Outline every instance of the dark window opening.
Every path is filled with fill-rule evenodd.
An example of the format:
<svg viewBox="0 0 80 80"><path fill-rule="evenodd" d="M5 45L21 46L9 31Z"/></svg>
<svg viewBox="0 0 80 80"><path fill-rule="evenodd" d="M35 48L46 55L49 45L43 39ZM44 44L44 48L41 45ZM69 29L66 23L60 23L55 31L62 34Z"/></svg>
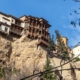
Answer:
<svg viewBox="0 0 80 80"><path fill-rule="evenodd" d="M5 31L7 32L8 28L5 27Z"/></svg>
<svg viewBox="0 0 80 80"><path fill-rule="evenodd" d="M12 21L13 23L13 20Z"/></svg>

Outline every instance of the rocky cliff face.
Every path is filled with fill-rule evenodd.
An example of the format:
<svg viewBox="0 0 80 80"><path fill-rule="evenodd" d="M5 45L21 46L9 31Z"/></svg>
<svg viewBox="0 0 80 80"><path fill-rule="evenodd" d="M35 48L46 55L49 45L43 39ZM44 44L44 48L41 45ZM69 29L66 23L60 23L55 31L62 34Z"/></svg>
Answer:
<svg viewBox="0 0 80 80"><path fill-rule="evenodd" d="M11 42L8 40L6 40L8 39L1 36L0 37L0 68L4 69L3 68L5 69L10 68L10 57L12 50ZM0 77L2 75L0 72Z"/></svg>
<svg viewBox="0 0 80 80"><path fill-rule="evenodd" d="M0 36L0 65L3 65L5 67L4 65L7 65L8 67L8 63L10 58L11 51L12 49L11 42L4 38Z"/></svg>
<svg viewBox="0 0 80 80"><path fill-rule="evenodd" d="M27 38L24 36L22 38L14 42L12 45L13 49L12 47L12 51L10 59L11 66L19 71L21 73L18 73L22 76L19 76L19 78L28 76L29 75L34 74L34 73L42 71L43 69L44 63L45 65L47 51L46 50L42 48L37 46L36 44L36 40L32 40Z"/></svg>
<svg viewBox="0 0 80 80"><path fill-rule="evenodd" d="M17 41L11 42L5 38L1 37L0 38L0 64L2 68L3 66L5 73L5 77L7 77L3 80L19 80L22 78L35 73L38 72L42 71L43 69L43 67L45 63L46 59L47 51L41 47L36 45L37 40L33 40L29 39L24 36L22 37L21 38L16 40ZM0 79L2 80L4 79Z"/></svg>
<svg viewBox="0 0 80 80"><path fill-rule="evenodd" d="M29 39L25 36L20 37L22 38L15 40L17 41L11 42L8 40L2 37L0 37L0 64L4 69L5 75L5 79L4 78L0 80L21 80L20 79L25 77L36 73L39 72L43 71L43 68L45 64L46 60L47 53L48 54L51 56L50 61L51 61L51 65L53 65L55 67L60 65L61 59L57 58L49 54L48 51L44 48L36 45L37 40L33 40ZM74 80L73 76L72 75L72 71L70 70L64 70L63 72L62 70L62 74L60 70L58 73L59 77L61 77L61 76L66 80ZM63 66L56 69L57 70L65 69L70 68L72 68L70 67L74 65L71 65L70 63L68 64L67 64ZM39 80L39 76L35 77L31 80ZM61 64L65 63L64 62L63 60Z"/></svg>

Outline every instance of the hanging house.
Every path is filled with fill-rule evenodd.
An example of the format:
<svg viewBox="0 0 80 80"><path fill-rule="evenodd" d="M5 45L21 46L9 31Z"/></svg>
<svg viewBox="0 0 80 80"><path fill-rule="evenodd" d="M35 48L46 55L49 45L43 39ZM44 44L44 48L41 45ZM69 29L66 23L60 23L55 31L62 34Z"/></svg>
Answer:
<svg viewBox="0 0 80 80"><path fill-rule="evenodd" d="M14 35L14 37L17 36L17 37L21 37L22 35L26 35L27 37L32 38L37 40L37 44L36 42L37 45L42 45L46 47L48 47L49 35L49 29L50 25L47 20L43 19L44 18L39 18L31 16L25 16L27 15L22 16L19 18L17 18L9 14L10 15L8 15L4 13L0 12L0 32L5 34L8 35Z"/></svg>

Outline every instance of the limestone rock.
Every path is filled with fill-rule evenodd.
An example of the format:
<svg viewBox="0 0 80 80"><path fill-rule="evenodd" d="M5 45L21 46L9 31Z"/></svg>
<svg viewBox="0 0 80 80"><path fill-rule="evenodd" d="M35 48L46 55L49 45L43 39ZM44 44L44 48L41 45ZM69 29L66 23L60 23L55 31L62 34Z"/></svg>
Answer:
<svg viewBox="0 0 80 80"><path fill-rule="evenodd" d="M55 67L59 66L61 67L56 68L55 70L56 70L59 77L61 77L62 76L64 80L74 80L75 76L77 79L78 80L80 80L79 76L80 74L79 70L74 70L76 71L70 70L65 70L67 69L77 67L75 68L79 68L80 66L80 62L76 63L69 63L63 66L61 66L59 65L66 63L66 61L62 61L61 63L61 59L58 57L57 56L55 57L53 53L50 53L46 50L48 49L42 48L44 47L38 46L36 44L37 40L34 40L27 38L25 35L23 36L19 39L14 40L13 42L8 40L7 39L0 36L0 66L2 66L5 70L5 79L0 79L3 80L20 80L20 79L33 74L43 71L43 68L45 64L47 55L49 55L51 63L51 65L53 65ZM40 80L40 78L41 77L37 76L32 79L33 80ZM61 68L62 69L62 73L61 70ZM58 71L59 69L60 71Z"/></svg>
<svg viewBox="0 0 80 80"><path fill-rule="evenodd" d="M12 47L11 46L11 42L0 36L0 65L3 66L8 66L7 62L8 64L9 62L9 58L10 60L9 56L10 57Z"/></svg>
<svg viewBox="0 0 80 80"><path fill-rule="evenodd" d="M47 51L45 50L41 47L36 45L36 41L38 40L31 40L27 38L26 39L23 35L23 37L17 40L13 43L12 44L12 51L10 59L11 66L14 68L14 67L18 70L20 71L20 75L18 76L23 77L25 77L32 74L36 73L36 70L38 72L43 71L43 66L45 65L46 59ZM19 80L17 78L14 80Z"/></svg>

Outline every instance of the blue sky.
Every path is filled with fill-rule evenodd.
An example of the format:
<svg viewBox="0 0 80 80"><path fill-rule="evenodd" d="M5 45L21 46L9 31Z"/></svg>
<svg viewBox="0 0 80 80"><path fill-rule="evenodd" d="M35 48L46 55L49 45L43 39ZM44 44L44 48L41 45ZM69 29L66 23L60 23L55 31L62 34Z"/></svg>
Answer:
<svg viewBox="0 0 80 80"><path fill-rule="evenodd" d="M74 9L78 9L80 4L80 3L77 3L71 0L65 0L67 1L61 0L0 0L0 11L5 13L13 15L17 17L19 17L23 15L31 15L37 17L42 17L49 21L50 24L52 25L50 29L50 33L55 35L55 30L59 30L59 32L60 32L62 36L66 36L68 39L69 46L73 46L77 44L79 41L80 43L80 28L77 24L77 27L75 28L70 25L70 21L73 20L74 20L79 17L80 17L80 15L75 15L74 13L71 17L70 14L70 12L74 10Z"/></svg>

